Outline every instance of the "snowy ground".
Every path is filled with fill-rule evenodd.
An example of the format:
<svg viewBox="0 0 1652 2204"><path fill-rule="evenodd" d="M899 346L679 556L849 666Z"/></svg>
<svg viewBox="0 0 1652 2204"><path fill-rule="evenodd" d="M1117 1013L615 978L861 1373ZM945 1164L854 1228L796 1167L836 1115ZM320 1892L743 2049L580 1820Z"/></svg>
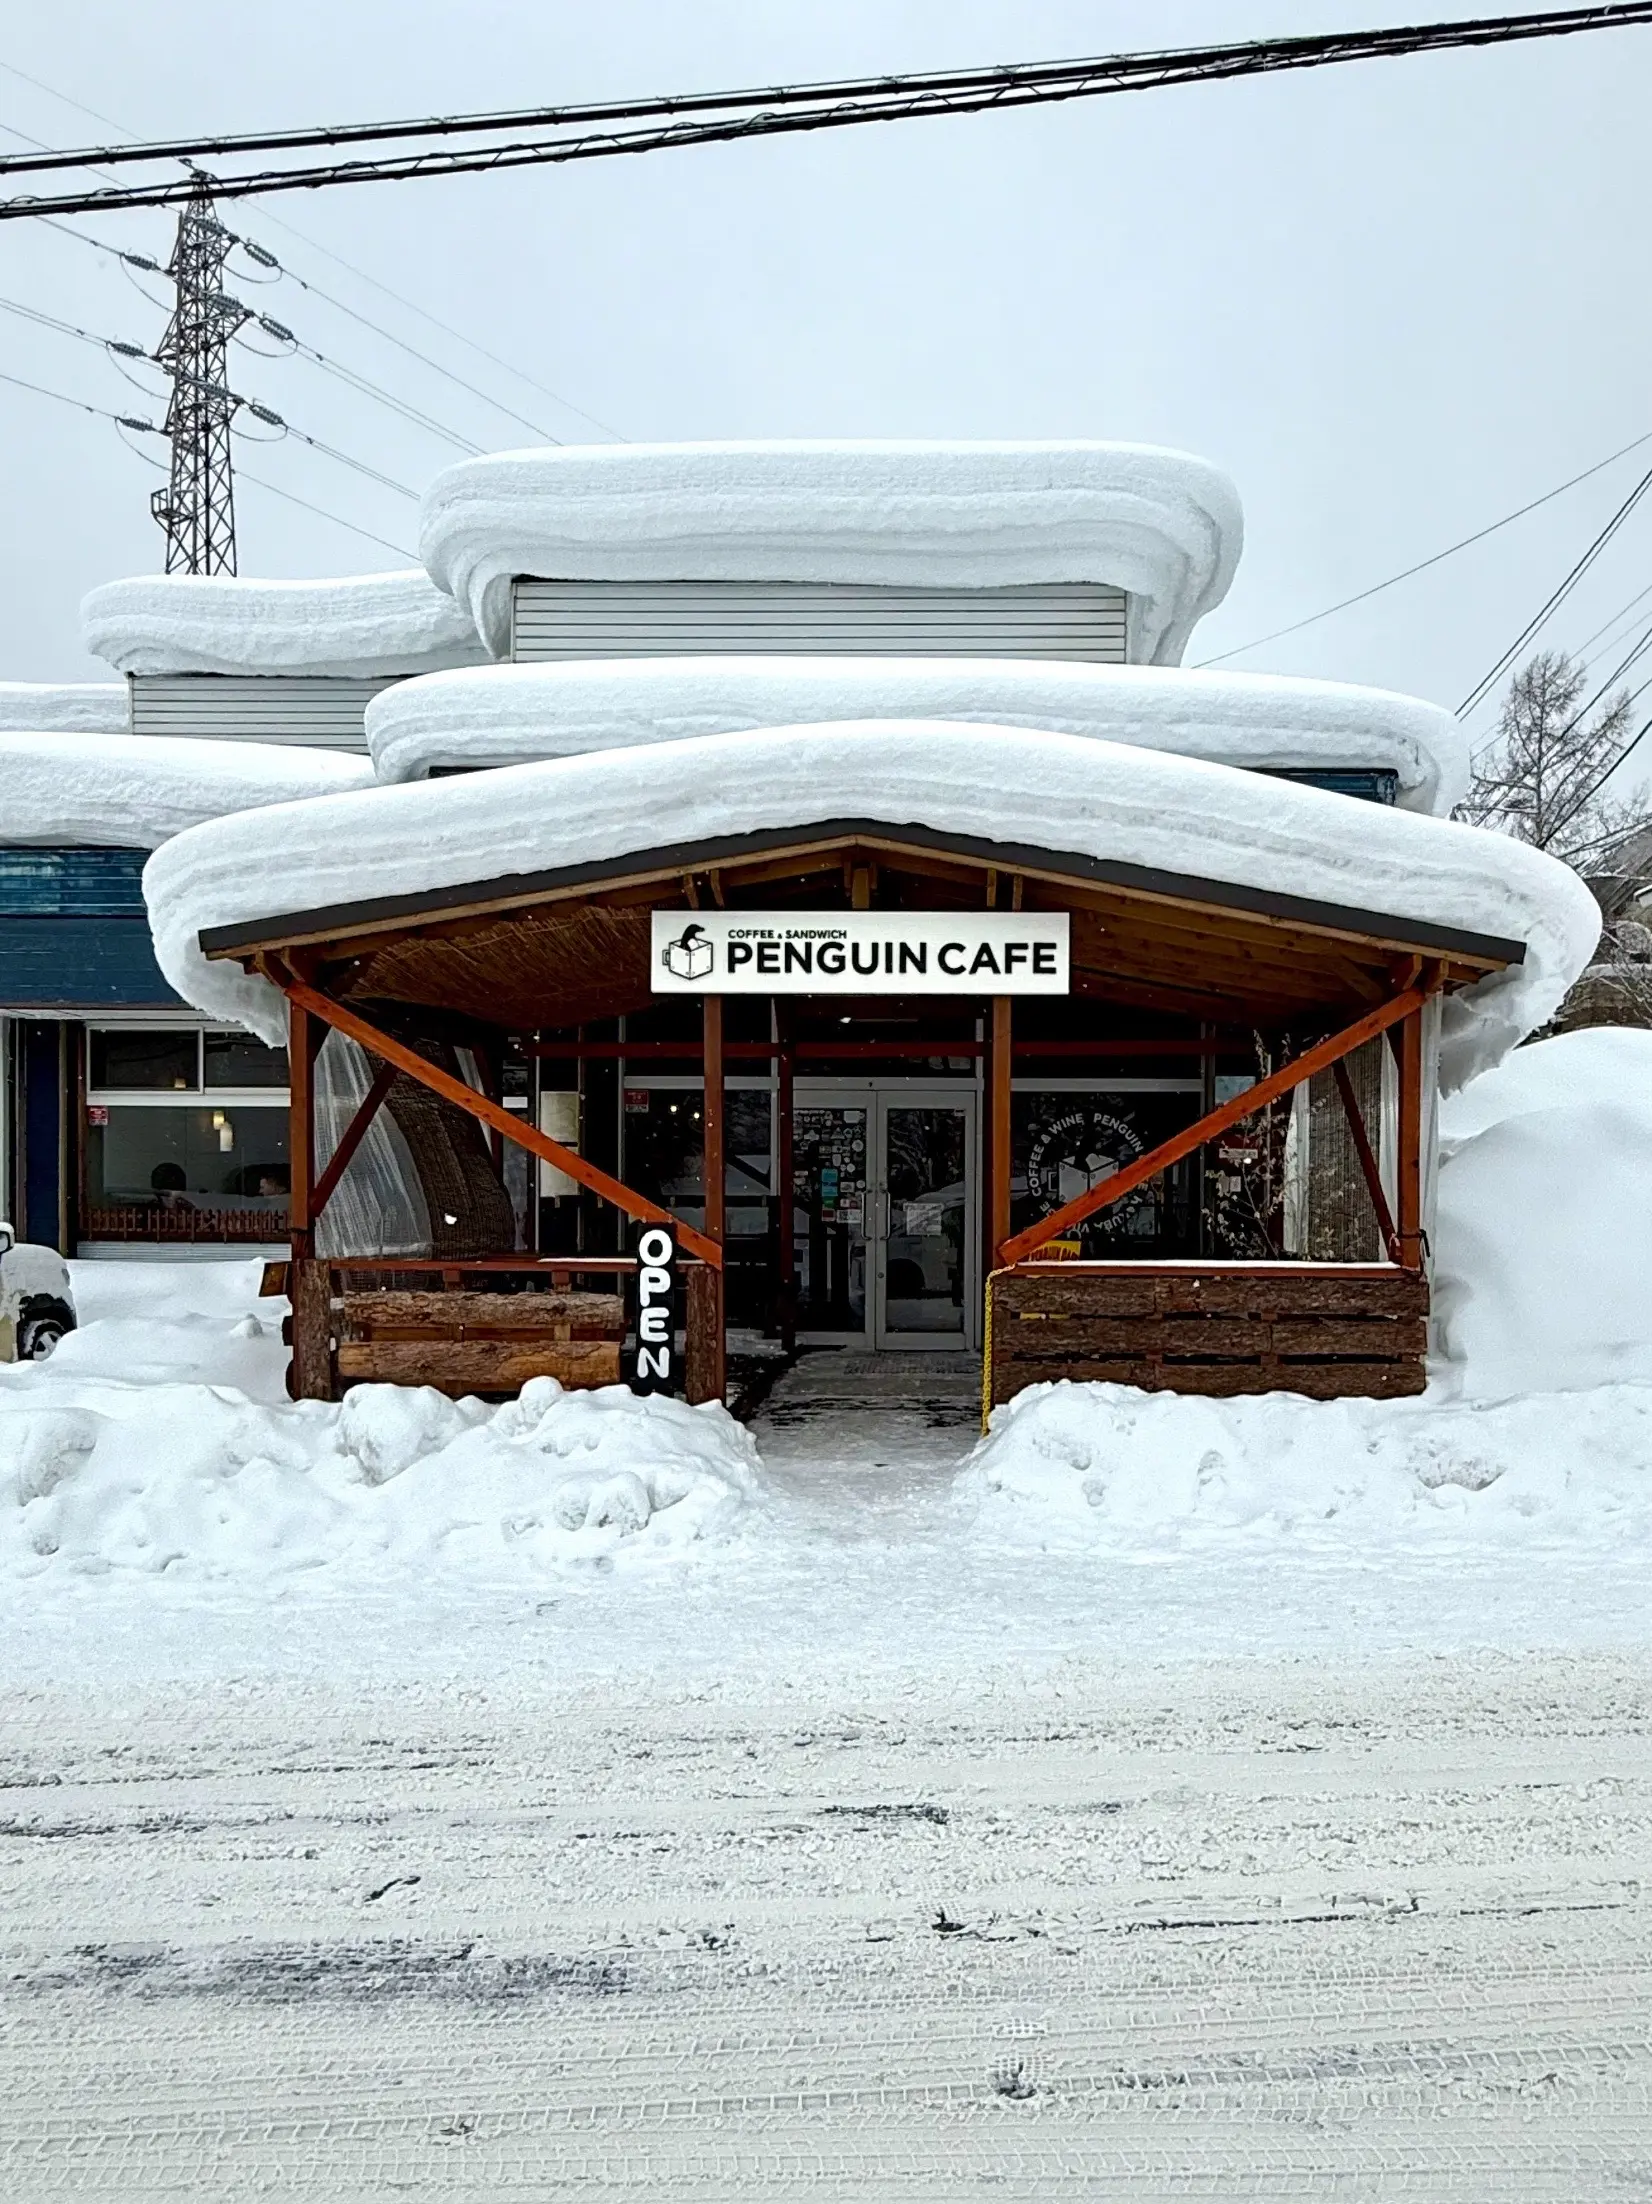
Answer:
<svg viewBox="0 0 1652 2204"><path fill-rule="evenodd" d="M14 1547L0 1652L10 1687L0 1751L0 2167L11 2196L437 2195L963 2197L1652 2198L1652 2048L1645 2020L1652 1935L1652 1616L1627 1464L1568 1502L1600 1396L1481 1412L1443 1403L1432 1419L1527 1417L1519 1445L1562 1458L1526 1512L1483 1487L1421 1483L1418 1446L1353 1447L1346 1520L1244 1504L1273 1433L1216 1432L1225 1458L1139 1521L1150 1438L1131 1437L1100 1506L1081 1491L1117 1446L1122 1408L977 1464L969 1368L814 1361L786 1379L755 1434L762 1455L706 1536L653 1548L599 1525L562 1549L474 1533L514 1499L487 1485L467 1536L431 1528L399 1547L361 1537L348 1565L317 1565L298 1531L156 1567L126 1526L94 1570ZM0 1416L101 1418L56 1490L96 1470L106 1523L163 1479L205 1476L201 1436L339 1420L283 1405L276 1307L252 1303L253 1266L94 1266L76 1273L86 1327L54 1366L0 1377ZM305 1448L357 1510L394 1498L401 1476L361 1482L309 1432ZM471 1426L447 1472L501 1475ZM739 1434L705 1457L729 1478Z"/></svg>

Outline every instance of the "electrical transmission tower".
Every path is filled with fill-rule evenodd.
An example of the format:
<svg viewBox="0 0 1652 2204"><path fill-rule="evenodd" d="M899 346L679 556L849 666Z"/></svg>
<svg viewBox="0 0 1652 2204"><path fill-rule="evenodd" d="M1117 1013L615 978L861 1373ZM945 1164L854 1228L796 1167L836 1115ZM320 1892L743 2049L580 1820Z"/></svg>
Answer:
<svg viewBox="0 0 1652 2204"><path fill-rule="evenodd" d="M180 215L175 246L167 271L175 286L175 307L155 357L171 374L172 389L164 428L172 446L168 487L151 494L151 512L167 536L165 571L212 575L237 571L230 424L240 402L227 384L227 345L250 311L224 293L221 274L234 240L216 219L209 181L198 176Z"/></svg>

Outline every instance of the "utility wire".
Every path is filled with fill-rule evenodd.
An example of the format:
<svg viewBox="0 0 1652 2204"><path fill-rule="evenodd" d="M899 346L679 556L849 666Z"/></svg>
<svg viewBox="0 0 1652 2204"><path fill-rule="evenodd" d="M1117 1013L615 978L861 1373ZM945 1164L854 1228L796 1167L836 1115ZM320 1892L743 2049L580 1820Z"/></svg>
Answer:
<svg viewBox="0 0 1652 2204"><path fill-rule="evenodd" d="M714 114L749 119L765 129L785 126L793 108L815 109L797 127L822 127L924 112L955 112L1008 103L1017 96L1074 98L1163 85L1558 36L1652 23L1652 0L1612 0L1606 4L1433 24L1326 33L1231 44L965 69L475 114L232 134L54 152L42 158L0 157L0 173L35 173L104 164L197 163L206 158L433 138L447 138ZM738 131L739 119L713 127Z"/></svg>
<svg viewBox="0 0 1652 2204"><path fill-rule="evenodd" d="M1650 430L1602 460L1526 504L1441 551L1343 600L1250 642L1195 663L1194 671L1216 666L1306 628L1365 601L1429 569L1485 539L1556 498L1652 440Z"/></svg>
<svg viewBox="0 0 1652 2204"><path fill-rule="evenodd" d="M278 268L282 274L301 288L349 317L491 407L553 444L561 442L542 426L453 371L444 367L430 356L351 306L338 299L288 268L264 248L243 237L238 237L237 242L251 254ZM559 403L569 406L569 411L581 411L567 400L558 399Z"/></svg>
<svg viewBox="0 0 1652 2204"><path fill-rule="evenodd" d="M237 482L248 482L273 495L332 522L350 532L393 552L411 564L417 564L416 554L405 546L391 541L260 477L255 476L242 466L237 466Z"/></svg>
<svg viewBox="0 0 1652 2204"><path fill-rule="evenodd" d="M108 409L41 385L1 370L0 381L55 400L138 432L162 435L166 432L153 424L130 416L118 414Z"/></svg>
<svg viewBox="0 0 1652 2204"><path fill-rule="evenodd" d="M622 432L552 388L286 221L266 209L265 219L435 328L615 440L628 441ZM379 324L292 271L252 240L243 236L237 240L253 258L265 257L280 273L404 351L424 365L552 444L560 441L541 426L501 402ZM48 96L130 138L125 126L0 58L0 69L45 92ZM44 216L48 226L118 256L120 250L94 240L63 222ZM56 151L21 130L12 133L44 151Z"/></svg>
<svg viewBox="0 0 1652 2204"><path fill-rule="evenodd" d="M292 351L352 388L394 411L405 419L467 454L478 455L485 448L460 435L365 377L309 345L286 325L269 315L258 314L251 317L253 326L291 347Z"/></svg>
<svg viewBox="0 0 1652 2204"><path fill-rule="evenodd" d="M419 493L349 454L292 425L274 410L239 393L230 393L235 403L245 407L254 417L378 483L417 503ZM20 303L0 296L0 307L104 349L132 358L161 365L154 354L122 340L104 337ZM474 452L477 446L462 447Z"/></svg>
<svg viewBox="0 0 1652 2204"><path fill-rule="evenodd" d="M132 431L163 437L166 432L155 424L90 403L0 370L0 382L49 398ZM238 469L238 478L252 483L271 494L304 509L411 561L416 557L408 548L377 535L338 515L243 469Z"/></svg>
<svg viewBox="0 0 1652 2204"><path fill-rule="evenodd" d="M1576 586L1652 486L1652 469L1644 474L1550 596L1456 709L1459 719L1468 715L1486 698L1523 649L1531 641Z"/></svg>
<svg viewBox="0 0 1652 2204"><path fill-rule="evenodd" d="M788 87L627 104L595 111L624 118L716 110L710 120L513 142L471 150L384 155L308 167L288 167L210 179L215 197L238 198L291 190L509 169L897 120L1011 108L1379 58L1504 44L1652 23L1652 0L1615 0L1615 4L1521 15L1211 47L1030 64L929 76L892 76L841 85ZM0 173L32 173L109 161L176 161L191 166L210 153L337 144L524 127L544 130L591 117L587 109L543 109L525 114L261 134L55 155L48 160L0 156ZM173 204L187 200L197 186L194 173L179 181L0 201L0 220Z"/></svg>

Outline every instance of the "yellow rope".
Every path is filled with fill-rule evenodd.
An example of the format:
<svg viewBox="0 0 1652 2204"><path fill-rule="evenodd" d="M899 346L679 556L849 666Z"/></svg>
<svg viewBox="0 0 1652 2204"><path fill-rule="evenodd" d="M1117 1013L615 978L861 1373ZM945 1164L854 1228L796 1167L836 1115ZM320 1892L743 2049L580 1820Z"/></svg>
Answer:
<svg viewBox="0 0 1652 2204"><path fill-rule="evenodd" d="M993 1299L994 1282L1016 1266L1006 1266L989 1272L985 1283L981 1399L981 1429L984 1436L989 1429L992 1405Z"/></svg>

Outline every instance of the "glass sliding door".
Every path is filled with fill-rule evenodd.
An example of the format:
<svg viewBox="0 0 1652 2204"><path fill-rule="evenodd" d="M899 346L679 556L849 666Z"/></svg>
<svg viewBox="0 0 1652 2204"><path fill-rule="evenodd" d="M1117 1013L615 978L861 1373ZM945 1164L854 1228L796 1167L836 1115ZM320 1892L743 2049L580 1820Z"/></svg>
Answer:
<svg viewBox="0 0 1652 2204"><path fill-rule="evenodd" d="M813 1095L797 1098L793 1115L793 1224L798 1333L819 1343L865 1344L869 1329L868 1228L874 1183L872 1095Z"/></svg>
<svg viewBox="0 0 1652 2204"><path fill-rule="evenodd" d="M798 1087L793 1120L793 1212L798 1332L806 1343L888 1348L964 1349L976 1346L978 1292L975 1097L971 1091L920 1089L907 1083L870 1081L852 1086Z"/></svg>
<svg viewBox="0 0 1652 2204"><path fill-rule="evenodd" d="M972 1094L922 1095L885 1090L878 1096L879 1234L875 1265L877 1346L963 1349L974 1344L976 1248L974 1185L974 1098Z"/></svg>

